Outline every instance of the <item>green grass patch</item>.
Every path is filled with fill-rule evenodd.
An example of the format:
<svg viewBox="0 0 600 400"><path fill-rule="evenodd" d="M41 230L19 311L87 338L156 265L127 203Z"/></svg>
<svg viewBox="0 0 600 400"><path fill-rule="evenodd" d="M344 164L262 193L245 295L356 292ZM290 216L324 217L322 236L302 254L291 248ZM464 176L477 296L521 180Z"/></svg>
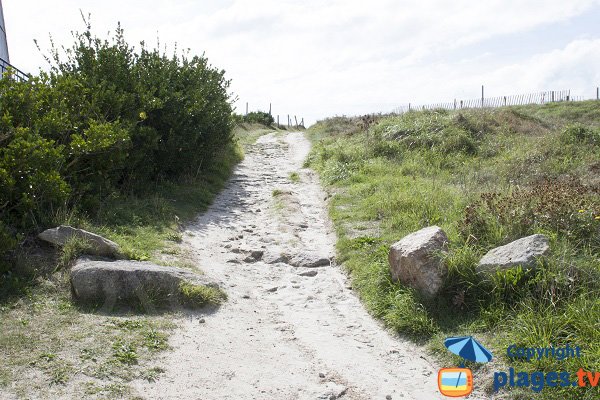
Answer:
<svg viewBox="0 0 600 400"><path fill-rule="evenodd" d="M2 324L0 331L0 353L4 359L0 366L0 386L21 398L41 397L52 393L53 397L65 397L77 394L85 397L86 391L96 390L100 393L113 393L109 387L119 387L128 391L129 382L142 375L148 363L159 353L168 349L168 336L175 327L169 314L137 316L133 315L109 316L93 312L85 313L71 305L71 296L67 273L61 270L48 278L38 279L36 285L27 285L22 295L3 302L0 306L0 317ZM83 381L91 384L73 385Z"/></svg>
<svg viewBox="0 0 600 400"><path fill-rule="evenodd" d="M440 357L447 352L439 346L444 337L456 335L474 335L483 340L503 362L521 370L565 370L575 372L581 367L594 371L600 363L598 324L600 317L600 181L597 174L600 167L600 102L584 102L482 110L410 112L401 116L382 116L366 130L359 128L358 119L338 117L319 122L308 130L314 144L306 164L320 172L322 180L333 194L329 209L338 235L338 258L351 274L354 286L369 310L397 332L429 345ZM450 271L441 295L427 302L411 289L391 280L387 258L389 246L409 233L430 225L440 225L449 236L450 244L445 260ZM492 248L533 233L544 233L551 239L552 255L533 271L513 269L488 278L480 277L474 270L482 255ZM541 363L520 363L505 358L506 347L512 343L527 346L563 345L567 343L580 345L586 357L560 362L547 358ZM591 398L599 393L548 388L541 393L548 398Z"/></svg>
<svg viewBox="0 0 600 400"><path fill-rule="evenodd" d="M226 294L222 291L220 289L202 285L194 285L185 283L180 285L180 294L183 305L192 308L201 308L208 305L218 305L227 299Z"/></svg>
<svg viewBox="0 0 600 400"><path fill-rule="evenodd" d="M300 181L300 175L296 172L292 172L289 176L290 181L293 183L299 183Z"/></svg>

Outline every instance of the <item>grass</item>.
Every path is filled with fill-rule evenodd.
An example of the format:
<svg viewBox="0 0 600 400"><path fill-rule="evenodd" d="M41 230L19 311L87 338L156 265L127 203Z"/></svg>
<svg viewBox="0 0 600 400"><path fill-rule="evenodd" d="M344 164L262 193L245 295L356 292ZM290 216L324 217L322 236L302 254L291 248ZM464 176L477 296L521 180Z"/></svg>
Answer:
<svg viewBox="0 0 600 400"><path fill-rule="evenodd" d="M291 174L290 172L289 178L292 183L299 183L300 181L300 175L296 172L292 172Z"/></svg>
<svg viewBox="0 0 600 400"><path fill-rule="evenodd" d="M500 362L493 367L501 370L502 364L526 371L576 371L581 367L600 370L600 299L600 178L600 103L592 101L483 110L413 112L400 116L382 116L365 131L356 119L339 117L319 122L308 130L315 144L306 164L316 169L332 194L330 211L338 236L338 257L351 274L353 282L367 308L394 330L430 347L445 362L453 365L458 361L448 356L442 342L446 336L474 335L492 349ZM430 225L439 225L447 232L451 243L445 262L450 270L440 296L430 302L409 288L391 281L387 259L389 245L411 232ZM547 262L530 272L514 269L486 279L475 273L475 267L481 256L491 248L532 233L543 233L550 237L553 252ZM525 346L577 344L582 346L584 357L560 362L549 358L535 364L511 360L504 356L507 346L513 343ZM597 398L599 389L563 390L546 387L539 396L543 398ZM532 392L526 389L523 396L516 390L508 394L515 398L528 398Z"/></svg>
<svg viewBox="0 0 600 400"><path fill-rule="evenodd" d="M227 295L222 291L220 289L201 285L181 284L180 287L180 294L182 298L182 303L188 307L193 308L200 308L209 305L219 305L227 299Z"/></svg>
<svg viewBox="0 0 600 400"><path fill-rule="evenodd" d="M87 245L75 238L55 254L51 248L24 245L20 256L18 272L0 277L0 391L21 398L62 398L66 396L88 398L119 398L132 396L131 381L140 378L155 382L164 371L154 363L157 355L168 350L168 338L174 327L172 312L138 315L130 311L117 315L107 315L89 308L80 308L72 303L68 270L73 261L85 251ZM72 212L57 211L54 216L56 224L67 224L100 234L118 243L125 258L145 260L197 270L187 252L177 244L182 241L181 227L208 207L225 183L235 165L243 156L242 145L251 142L268 130L250 128L238 133L239 143L228 148L206 173L177 182L158 182L147 197L114 198L109 196L98 206L96 215L92 217ZM190 308L220 303L226 299L224 293L214 288L190 286L182 288L182 298Z"/></svg>
<svg viewBox="0 0 600 400"><path fill-rule="evenodd" d="M132 315L114 316L83 312L72 304L67 272L60 271L45 279L39 281L37 285L28 289L23 297L3 302L0 308L2 327L0 331L0 354L3 361L0 365L0 387L20 398L26 398L44 396L56 398L88 394L92 387L110 397L117 387L119 392L127 390L129 382L143 375L146 370L145 365L152 360L155 354L168 349L167 338L174 327L169 314L140 316Z"/></svg>

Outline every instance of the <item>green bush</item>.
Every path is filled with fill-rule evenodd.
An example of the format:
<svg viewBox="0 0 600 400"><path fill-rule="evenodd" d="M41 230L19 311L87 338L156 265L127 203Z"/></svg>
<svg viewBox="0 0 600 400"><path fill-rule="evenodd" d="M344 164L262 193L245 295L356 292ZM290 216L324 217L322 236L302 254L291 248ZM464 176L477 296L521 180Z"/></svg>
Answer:
<svg viewBox="0 0 600 400"><path fill-rule="evenodd" d="M255 111L257 112L251 112L244 116L244 122L251 123L256 123L261 124L266 126L270 126L274 123L274 119L271 114L265 112L259 111Z"/></svg>
<svg viewBox="0 0 600 400"><path fill-rule="evenodd" d="M88 21L84 32L74 34L75 43L63 51L53 47L47 58L51 65L50 73L42 73L26 82L17 82L7 78L0 79L0 217L4 224L0 230L0 252L4 255L15 245L17 234L29 234L51 223L51 217L61 210L77 208L81 213L93 217L107 199L131 195L143 195L165 181L171 182L213 171L224 148L229 148L233 140L233 123L229 84L224 71L211 66L206 58L175 54L171 56L149 49L142 43L138 51L125 42L123 31L119 25L112 39L95 38Z"/></svg>

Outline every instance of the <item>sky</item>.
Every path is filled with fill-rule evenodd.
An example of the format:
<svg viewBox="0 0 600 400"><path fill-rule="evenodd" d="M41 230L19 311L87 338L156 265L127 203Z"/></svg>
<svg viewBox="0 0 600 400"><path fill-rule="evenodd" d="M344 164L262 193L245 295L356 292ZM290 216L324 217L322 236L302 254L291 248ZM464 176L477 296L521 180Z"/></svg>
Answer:
<svg viewBox="0 0 600 400"><path fill-rule="evenodd" d="M600 82L600 0L412 0L308 0L298 1L276 0L120 0L59 0L53 1L3 0L11 63L26 72L35 73L48 67L33 41L37 38L43 51L48 52L50 34L56 44L68 46L73 42L71 32L85 29L80 13L91 14L93 29L99 37L106 37L120 22L130 43L135 45L143 40L153 47L160 37L161 47L190 49L190 54L203 54L232 81L231 89L237 98L237 111L243 113L248 101L250 110L268 111L271 102L273 114L285 120L288 114L296 115L308 124L329 116L389 112L408 103L423 104L478 98L483 84L488 97L570 88L573 95L593 98Z"/></svg>

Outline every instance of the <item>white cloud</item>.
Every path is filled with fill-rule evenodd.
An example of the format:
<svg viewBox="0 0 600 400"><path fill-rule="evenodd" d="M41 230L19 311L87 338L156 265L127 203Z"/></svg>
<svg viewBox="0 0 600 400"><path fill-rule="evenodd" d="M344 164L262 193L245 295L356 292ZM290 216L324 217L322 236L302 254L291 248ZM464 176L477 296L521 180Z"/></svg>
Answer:
<svg viewBox="0 0 600 400"><path fill-rule="evenodd" d="M583 41L572 38L573 43L548 55L522 57L508 65L493 56L493 48L482 53L454 54L470 45L504 35L530 31L555 24L560 29L560 23L596 9L600 2L596 0L531 0L527 1L509 0L402 1L384 0L309 0L301 2L288 0L205 0L201 2L190 0L74 1L36 2L29 0L4 0L13 63L33 71L43 63L32 44L32 38L45 39L50 31L59 43L70 42L68 31L81 28L78 8L91 12L97 32L107 32L120 19L131 42L145 39L150 44L154 44L157 30L163 44L177 42L180 48L191 48L193 53L206 53L212 63L227 70L242 104L248 100L252 107L266 109L271 101L277 114L300 114L310 120L336 113L356 113L388 110L408 101L442 101L458 96L475 96L482 82L493 90L516 92L559 86L584 87L599 79L592 63L597 60L597 27L590 25L590 38ZM561 60L579 58L579 64ZM518 47L519 43L514 41L505 45Z"/></svg>

